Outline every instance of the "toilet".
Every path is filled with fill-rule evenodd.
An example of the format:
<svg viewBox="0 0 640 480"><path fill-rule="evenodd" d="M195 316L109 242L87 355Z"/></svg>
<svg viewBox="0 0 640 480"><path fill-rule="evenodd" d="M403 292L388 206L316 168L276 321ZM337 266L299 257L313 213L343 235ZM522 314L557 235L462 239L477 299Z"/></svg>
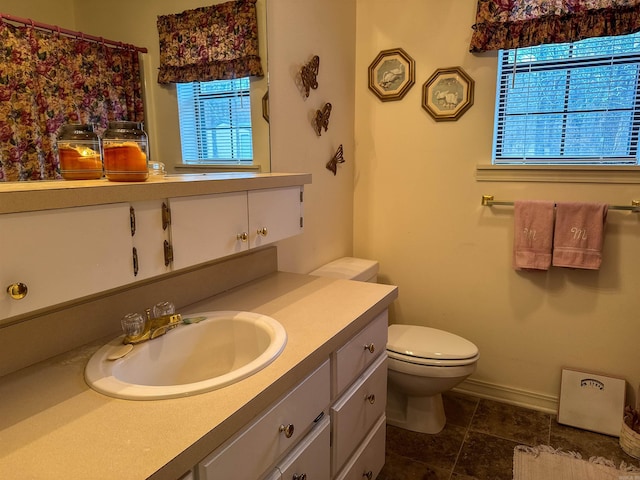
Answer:
<svg viewBox="0 0 640 480"><path fill-rule="evenodd" d="M479 355L478 348L471 342L457 335L441 330L424 326L397 324L388 326L387 354L388 360L387 423L404 429L431 434L439 433L444 427L446 420L441 393L451 390L475 371ZM310 273L312 275L373 282L377 282L378 262L351 257L344 257L329 263Z"/></svg>

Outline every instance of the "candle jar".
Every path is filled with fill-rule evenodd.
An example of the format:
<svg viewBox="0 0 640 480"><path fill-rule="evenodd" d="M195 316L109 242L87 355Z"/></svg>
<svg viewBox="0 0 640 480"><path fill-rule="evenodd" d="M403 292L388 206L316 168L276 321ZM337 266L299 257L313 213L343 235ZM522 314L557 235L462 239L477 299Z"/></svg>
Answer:
<svg viewBox="0 0 640 480"><path fill-rule="evenodd" d="M69 180L92 179L98 179L102 177L103 173L103 166L100 151L100 141L98 136L94 131L92 125L86 124L66 124L61 128L56 141L61 174L63 178Z"/></svg>
<svg viewBox="0 0 640 480"><path fill-rule="evenodd" d="M148 177L148 138L140 122L119 121L110 123L102 138L105 174L110 181L145 181Z"/></svg>

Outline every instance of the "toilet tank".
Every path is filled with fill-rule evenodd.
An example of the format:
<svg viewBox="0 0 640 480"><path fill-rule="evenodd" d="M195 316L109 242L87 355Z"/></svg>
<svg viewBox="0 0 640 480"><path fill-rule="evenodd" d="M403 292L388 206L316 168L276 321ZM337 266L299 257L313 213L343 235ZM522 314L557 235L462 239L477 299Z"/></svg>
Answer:
<svg viewBox="0 0 640 480"><path fill-rule="evenodd" d="M373 283L377 282L377 275L379 268L379 263L376 261L352 257L344 257L333 261L309 273L311 275L371 282Z"/></svg>

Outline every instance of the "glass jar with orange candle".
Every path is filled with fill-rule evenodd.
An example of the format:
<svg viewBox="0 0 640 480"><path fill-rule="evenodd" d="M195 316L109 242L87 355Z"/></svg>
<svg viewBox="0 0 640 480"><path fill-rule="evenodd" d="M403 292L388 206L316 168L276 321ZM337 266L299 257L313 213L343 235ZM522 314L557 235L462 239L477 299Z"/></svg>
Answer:
<svg viewBox="0 0 640 480"><path fill-rule="evenodd" d="M109 123L108 128L103 135L102 139L105 174L110 181L145 181L148 177L148 138L140 122L119 121Z"/></svg>
<svg viewBox="0 0 640 480"><path fill-rule="evenodd" d="M103 174L103 168L100 150L100 143L98 135L94 131L92 125L86 124L66 124L60 129L56 142L60 167L60 171L63 178L68 180L97 179L101 178Z"/></svg>

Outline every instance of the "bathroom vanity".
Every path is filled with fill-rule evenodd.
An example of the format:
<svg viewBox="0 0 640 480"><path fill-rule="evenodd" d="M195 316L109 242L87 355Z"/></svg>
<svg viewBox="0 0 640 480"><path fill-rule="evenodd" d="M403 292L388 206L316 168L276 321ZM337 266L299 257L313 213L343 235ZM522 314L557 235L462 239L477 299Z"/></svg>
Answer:
<svg viewBox="0 0 640 480"><path fill-rule="evenodd" d="M131 235L129 218L125 221L127 261L122 263L125 277L117 287L71 298L52 307L46 302L4 315L5 323L0 332L0 350L8 373L0 378L0 395L3 413L0 417L0 478L70 479L133 479L304 478L342 479L375 477L384 463L387 310L398 294L394 286L278 272L276 248L263 246L259 223L251 227L251 195L268 190L294 208L288 210L296 221L285 223L283 238L302 228L300 190L311 179L306 175L242 174L219 182L220 176L203 181L196 176L132 186L121 184L85 185L77 183L54 194L30 190L26 197L14 189L10 194L0 189L0 215L40 213L44 210L106 209L129 213L129 206L137 207L136 233ZM288 339L283 352L271 364L246 379L220 389L188 397L148 401L123 400L106 396L91 389L84 380L84 366L96 350L117 335L119 318L114 311L143 308L156 301L173 299L182 314L226 310L250 311L272 317L285 327ZM146 220L162 210L162 204L198 203L220 198L237 202L239 192L246 210L241 209L242 225L234 234L234 252L211 251L204 257L187 259L178 267L164 264L164 247L150 257L161 259L151 272L135 275L130 253L151 243L135 239L142 231L163 243L181 238L174 223L168 236ZM195 247L177 248L185 239L172 245L176 263L179 251L189 252ZM246 225L247 240L243 240L242 226ZM269 235L281 228L268 226ZM18 368L20 360L29 366Z"/></svg>
<svg viewBox="0 0 640 480"><path fill-rule="evenodd" d="M203 478L254 478L238 476L218 476L216 461L224 462L227 468L275 476L277 466L284 470L302 440L320 447L333 473L319 478L358 478L371 470L373 478L384 462L384 410L386 383L384 340L378 336L383 325L386 330L386 310L397 294L396 287L280 272L274 272L238 288L190 306L184 313L221 310L250 310L274 317L286 328L288 339L285 349L273 363L251 377L218 390L183 398L152 401L118 400L93 391L84 382L83 373L87 360L105 340L87 345L3 377L0 382L3 411L0 434L3 446L0 477L9 479L18 470L26 478L64 479L90 477L94 479L178 479L197 470ZM251 454L244 447L246 442L260 440ZM286 426L294 425L293 435L286 439ZM363 347L373 342L373 353ZM333 445L329 448L328 435L333 435ZM315 435L322 439L314 444Z"/></svg>

